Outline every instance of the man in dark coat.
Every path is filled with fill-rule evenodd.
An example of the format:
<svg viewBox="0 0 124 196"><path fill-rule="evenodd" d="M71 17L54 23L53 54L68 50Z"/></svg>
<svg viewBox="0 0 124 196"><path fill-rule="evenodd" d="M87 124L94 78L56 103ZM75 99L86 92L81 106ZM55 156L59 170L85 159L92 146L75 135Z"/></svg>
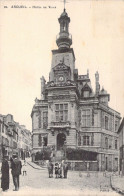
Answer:
<svg viewBox="0 0 124 196"><path fill-rule="evenodd" d="M55 163L55 172L56 178L60 177L58 175L58 163Z"/></svg>
<svg viewBox="0 0 124 196"><path fill-rule="evenodd" d="M7 158L7 156L6 156L3 158L1 170L2 175L1 180L1 187L3 191L7 191L9 188L9 166Z"/></svg>
<svg viewBox="0 0 124 196"><path fill-rule="evenodd" d="M11 171L13 179L13 182L15 187L14 191L18 191L19 189L19 175L21 174L21 170L22 166L21 161L19 160L17 155L13 155L11 162L11 167L12 171Z"/></svg>

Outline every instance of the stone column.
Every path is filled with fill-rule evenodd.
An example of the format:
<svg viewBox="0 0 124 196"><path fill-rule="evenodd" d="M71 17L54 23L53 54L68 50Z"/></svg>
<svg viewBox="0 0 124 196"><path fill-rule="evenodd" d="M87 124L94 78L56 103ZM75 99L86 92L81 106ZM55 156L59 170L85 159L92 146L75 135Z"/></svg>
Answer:
<svg viewBox="0 0 124 196"><path fill-rule="evenodd" d="M99 171L102 171L102 154L98 154L97 158L98 162L98 166L99 168L98 167Z"/></svg>

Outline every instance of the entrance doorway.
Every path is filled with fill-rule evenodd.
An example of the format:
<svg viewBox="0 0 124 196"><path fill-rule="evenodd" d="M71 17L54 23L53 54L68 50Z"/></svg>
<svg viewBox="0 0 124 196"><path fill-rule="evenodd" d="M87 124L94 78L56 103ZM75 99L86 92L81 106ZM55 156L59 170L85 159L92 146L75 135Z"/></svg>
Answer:
<svg viewBox="0 0 124 196"><path fill-rule="evenodd" d="M62 150L64 145L64 143L66 140L66 135L63 133L59 133L57 136L57 150Z"/></svg>

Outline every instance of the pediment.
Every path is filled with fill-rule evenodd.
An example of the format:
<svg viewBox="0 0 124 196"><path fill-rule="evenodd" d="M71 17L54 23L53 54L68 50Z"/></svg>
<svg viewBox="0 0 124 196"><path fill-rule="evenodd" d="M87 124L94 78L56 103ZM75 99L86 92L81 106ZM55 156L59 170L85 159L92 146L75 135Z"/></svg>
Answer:
<svg viewBox="0 0 124 196"><path fill-rule="evenodd" d="M87 83L83 86L82 90L87 90L92 91L91 87L87 84L89 83Z"/></svg>
<svg viewBox="0 0 124 196"><path fill-rule="evenodd" d="M71 68L69 67L63 63L60 63L56 65L53 69L54 71L65 70L69 70Z"/></svg>

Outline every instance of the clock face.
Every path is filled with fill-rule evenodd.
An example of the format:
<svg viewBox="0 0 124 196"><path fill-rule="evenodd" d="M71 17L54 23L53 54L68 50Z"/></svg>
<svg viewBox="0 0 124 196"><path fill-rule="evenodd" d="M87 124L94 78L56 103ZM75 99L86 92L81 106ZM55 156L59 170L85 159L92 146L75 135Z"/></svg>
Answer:
<svg viewBox="0 0 124 196"><path fill-rule="evenodd" d="M59 79L59 81L63 81L64 80L63 76L60 76Z"/></svg>

